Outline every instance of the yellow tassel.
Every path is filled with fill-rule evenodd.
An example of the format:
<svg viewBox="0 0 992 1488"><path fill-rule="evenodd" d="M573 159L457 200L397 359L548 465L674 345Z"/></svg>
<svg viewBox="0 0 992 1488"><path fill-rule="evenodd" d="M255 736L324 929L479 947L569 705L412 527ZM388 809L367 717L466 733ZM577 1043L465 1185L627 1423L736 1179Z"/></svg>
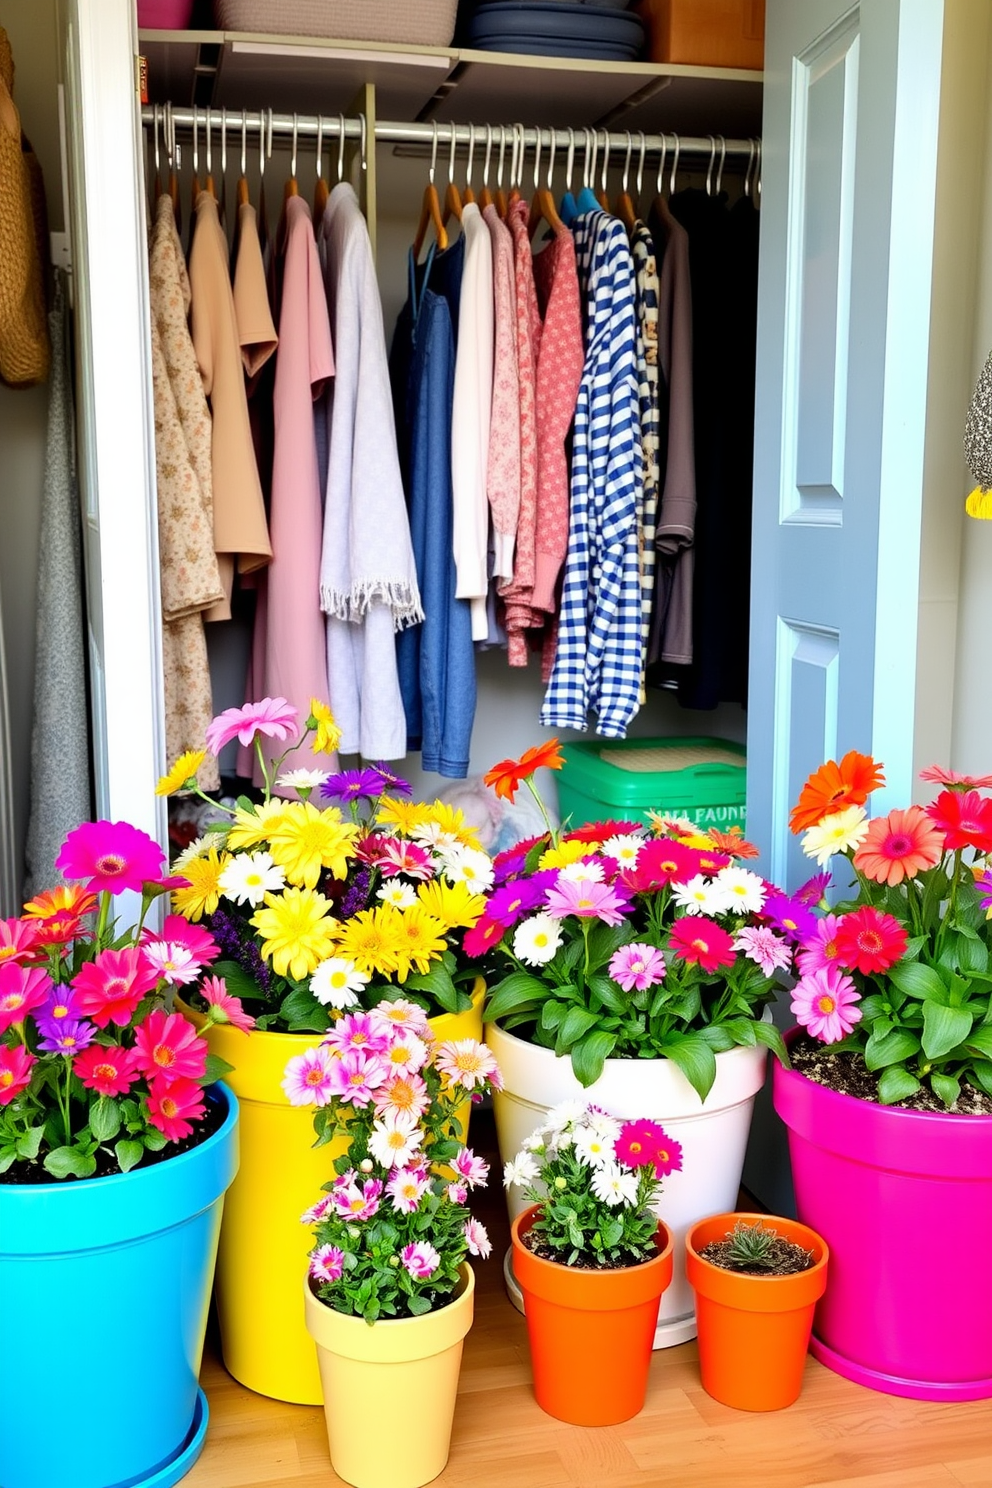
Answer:
<svg viewBox="0 0 992 1488"><path fill-rule="evenodd" d="M992 489L983 489L980 485L976 487L968 496L966 502L966 511L969 516L977 519L992 520Z"/></svg>

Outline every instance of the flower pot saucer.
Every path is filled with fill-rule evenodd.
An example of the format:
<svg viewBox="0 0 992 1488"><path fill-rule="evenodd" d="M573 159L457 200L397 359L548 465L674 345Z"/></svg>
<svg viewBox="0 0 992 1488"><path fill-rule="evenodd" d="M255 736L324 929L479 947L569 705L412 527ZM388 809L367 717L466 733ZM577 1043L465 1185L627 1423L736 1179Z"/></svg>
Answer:
<svg viewBox="0 0 992 1488"><path fill-rule="evenodd" d="M921 1381L906 1379L870 1368L847 1358L824 1343L814 1332L810 1341L810 1354L833 1372L860 1385L887 1394L907 1398L951 1402L992 1399L992 1379L946 1382Z"/></svg>
<svg viewBox="0 0 992 1488"><path fill-rule="evenodd" d="M687 1315L660 1321L656 1330L652 1347L655 1350L672 1347L694 1339L698 1335L694 1310ZM504 1284L508 1299L518 1312L524 1313L523 1295L513 1271L512 1245L504 1255L503 1268Z"/></svg>
<svg viewBox="0 0 992 1488"><path fill-rule="evenodd" d="M137 1480L129 1480L126 1488L170 1488L181 1480L193 1467L203 1451L209 1418L209 1411L207 1399L202 1388L198 1388L190 1430L185 1442L178 1454L148 1476Z"/></svg>

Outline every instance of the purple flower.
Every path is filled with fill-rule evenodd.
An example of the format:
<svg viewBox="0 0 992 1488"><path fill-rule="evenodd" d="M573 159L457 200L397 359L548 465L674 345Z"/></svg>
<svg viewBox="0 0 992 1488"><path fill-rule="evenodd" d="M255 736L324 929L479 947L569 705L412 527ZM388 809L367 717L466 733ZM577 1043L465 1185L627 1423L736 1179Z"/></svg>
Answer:
<svg viewBox="0 0 992 1488"><path fill-rule="evenodd" d="M78 1020L82 1015L77 992L70 985L58 985L53 988L47 1000L37 1012L36 1021L40 1024L43 1019L57 1028L72 1020Z"/></svg>
<svg viewBox="0 0 992 1488"><path fill-rule="evenodd" d="M219 909L208 917L210 929L219 946L223 956L235 961L258 985L261 997L267 998L271 991L271 973L261 956L260 950L251 929L243 919L225 910Z"/></svg>
<svg viewBox="0 0 992 1488"><path fill-rule="evenodd" d="M768 920L789 939L798 943L811 938L816 932L818 921L810 910L796 898L787 896L783 893L773 893L766 899L761 911L762 917Z"/></svg>
<svg viewBox="0 0 992 1488"><path fill-rule="evenodd" d="M516 879L497 888L490 895L486 908L487 915L507 929L511 928L529 911L543 904L547 889L558 880L557 870L547 870L533 875L528 878Z"/></svg>
<svg viewBox="0 0 992 1488"><path fill-rule="evenodd" d="M68 1019L49 1019L39 1015L37 1019L38 1029L42 1036L38 1044L39 1050L71 1056L85 1049L93 1040L96 1031L93 1024L84 1020Z"/></svg>
<svg viewBox="0 0 992 1488"><path fill-rule="evenodd" d="M395 773L384 763L380 761L367 768L369 773L375 774L379 777L380 787L378 794L389 792L395 795L412 796L412 787L408 781Z"/></svg>
<svg viewBox="0 0 992 1488"><path fill-rule="evenodd" d="M342 921L347 920L368 907L372 875L370 867L364 866L356 871L353 881L346 890L337 909L337 916Z"/></svg>
<svg viewBox="0 0 992 1488"><path fill-rule="evenodd" d="M361 798L376 799L384 793L383 774L377 768L361 768L332 774L320 787L320 794L328 799L344 802L352 802Z"/></svg>
<svg viewBox="0 0 992 1488"><path fill-rule="evenodd" d="M992 871L986 871L976 881L976 886L981 896L981 907L987 911L992 907Z"/></svg>
<svg viewBox="0 0 992 1488"><path fill-rule="evenodd" d="M828 872L823 872L815 875L805 882L795 893L794 897L801 905L812 907L819 903L824 897L832 882L832 875Z"/></svg>
<svg viewBox="0 0 992 1488"><path fill-rule="evenodd" d="M644 990L661 982L664 978L666 970L664 958L660 950L645 943L634 942L621 947L614 953L609 965L609 974L625 991Z"/></svg>

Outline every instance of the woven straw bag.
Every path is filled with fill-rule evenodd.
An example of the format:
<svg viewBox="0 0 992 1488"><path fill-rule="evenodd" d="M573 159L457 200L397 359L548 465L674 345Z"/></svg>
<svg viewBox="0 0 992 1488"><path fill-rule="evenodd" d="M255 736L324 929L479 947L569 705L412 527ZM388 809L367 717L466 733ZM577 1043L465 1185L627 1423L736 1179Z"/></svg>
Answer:
<svg viewBox="0 0 992 1488"><path fill-rule="evenodd" d="M214 0L215 20L220 29L238 31L443 47L451 43L455 27L458 0L344 0Z"/></svg>
<svg viewBox="0 0 992 1488"><path fill-rule="evenodd" d="M7 33L0 27L0 380L13 387L27 387L47 380L50 359L43 272L45 233L44 190L40 167L26 140L23 145L18 112L12 100L13 62Z"/></svg>

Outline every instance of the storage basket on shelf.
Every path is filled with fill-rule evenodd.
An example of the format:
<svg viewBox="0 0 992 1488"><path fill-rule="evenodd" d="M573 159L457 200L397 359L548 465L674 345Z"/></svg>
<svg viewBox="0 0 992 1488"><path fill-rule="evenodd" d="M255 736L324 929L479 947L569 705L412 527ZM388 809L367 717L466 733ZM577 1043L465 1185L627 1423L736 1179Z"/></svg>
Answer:
<svg viewBox="0 0 992 1488"><path fill-rule="evenodd" d="M561 818L570 817L572 827L607 817L646 821L651 810L694 821L702 830L745 825L746 751L742 745L709 737L634 739L621 742L581 742L562 745L565 764L557 780Z"/></svg>
<svg viewBox="0 0 992 1488"><path fill-rule="evenodd" d="M433 47L448 46L454 34L458 0L420 0L414 5L405 0L293 0L214 0L215 21L219 28L234 31L406 44Z"/></svg>
<svg viewBox="0 0 992 1488"><path fill-rule="evenodd" d="M653 62L761 70L764 64L764 38L765 0L638 0L637 12L647 25L649 34L648 55Z"/></svg>

